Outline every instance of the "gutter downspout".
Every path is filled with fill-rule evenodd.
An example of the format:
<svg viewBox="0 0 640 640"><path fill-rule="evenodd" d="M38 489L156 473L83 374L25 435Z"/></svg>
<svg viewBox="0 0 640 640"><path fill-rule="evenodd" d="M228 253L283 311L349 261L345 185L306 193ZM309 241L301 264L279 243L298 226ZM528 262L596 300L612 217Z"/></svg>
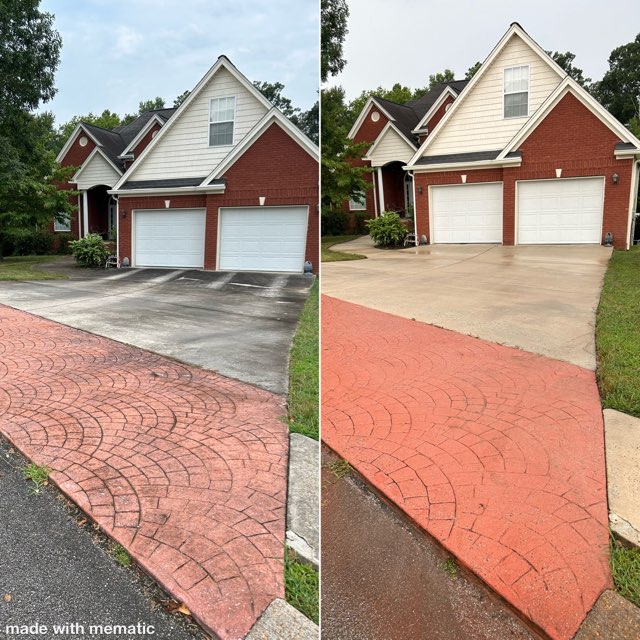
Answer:
<svg viewBox="0 0 640 640"><path fill-rule="evenodd" d="M378 192L377 185L376 174L374 171L372 174L374 189L374 198L373 196L374 204L374 214L377 219L378 215Z"/></svg>
<svg viewBox="0 0 640 640"><path fill-rule="evenodd" d="M120 218L119 213L119 196L112 194L111 197L115 199L116 205L116 247L117 265L120 269L120 253L119 249L120 245L120 237L119 222Z"/></svg>
<svg viewBox="0 0 640 640"><path fill-rule="evenodd" d="M412 181L413 199L413 205L414 213L413 211L414 221L414 227L415 241L416 247L419 246L419 239L417 229L417 203L416 199L415 178L413 171L407 171L408 175L410 176Z"/></svg>

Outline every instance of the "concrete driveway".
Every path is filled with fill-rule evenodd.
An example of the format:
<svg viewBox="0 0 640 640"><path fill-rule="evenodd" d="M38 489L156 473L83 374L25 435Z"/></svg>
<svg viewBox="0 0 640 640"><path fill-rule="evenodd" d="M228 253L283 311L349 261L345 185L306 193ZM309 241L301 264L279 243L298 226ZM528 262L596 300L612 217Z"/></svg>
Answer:
<svg viewBox="0 0 640 640"><path fill-rule="evenodd" d="M597 305L611 250L600 246L527 246L509 247L494 245L438 245L396 250L379 250L374 248L368 236L331 249L368 255L366 260L324 263L322 285L324 294L362 305L558 359L590 369L595 369L594 324Z"/></svg>
<svg viewBox="0 0 640 640"><path fill-rule="evenodd" d="M187 270L133 269L117 271L89 271L57 266L51 268L68 272L71 279L34 282L0 282L0 303L103 336L213 370L283 395L287 393L290 344L313 278L296 274L209 272Z"/></svg>

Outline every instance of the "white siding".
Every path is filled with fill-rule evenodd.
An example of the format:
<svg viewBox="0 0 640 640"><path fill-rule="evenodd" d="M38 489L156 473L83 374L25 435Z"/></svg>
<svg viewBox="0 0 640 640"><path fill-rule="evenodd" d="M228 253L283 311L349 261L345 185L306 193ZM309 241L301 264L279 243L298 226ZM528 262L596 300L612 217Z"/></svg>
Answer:
<svg viewBox="0 0 640 640"><path fill-rule="evenodd" d="M121 176L100 153L96 153L88 162L82 170L78 178L77 187L80 190L88 189L98 185L104 185L112 187L117 183Z"/></svg>
<svg viewBox="0 0 640 640"><path fill-rule="evenodd" d="M499 149L503 148L527 121L528 117L503 119L503 72L506 67L530 64L529 118L533 114L560 83L563 78L551 68L518 36L514 35L484 74L468 96L460 104L450 119L442 129L427 150L426 156Z"/></svg>
<svg viewBox="0 0 640 640"><path fill-rule="evenodd" d="M234 144L237 145L266 113L267 109L242 85L225 69L221 68L177 120L171 125L157 145L144 159L141 164L131 175L131 179L136 180L206 176L230 153L233 147L209 147L209 106L211 98L232 96L236 97Z"/></svg>
<svg viewBox="0 0 640 640"><path fill-rule="evenodd" d="M389 128L377 144L374 150L373 154L368 154L373 167L382 166L393 161L399 161L407 163L416 151L393 129Z"/></svg>

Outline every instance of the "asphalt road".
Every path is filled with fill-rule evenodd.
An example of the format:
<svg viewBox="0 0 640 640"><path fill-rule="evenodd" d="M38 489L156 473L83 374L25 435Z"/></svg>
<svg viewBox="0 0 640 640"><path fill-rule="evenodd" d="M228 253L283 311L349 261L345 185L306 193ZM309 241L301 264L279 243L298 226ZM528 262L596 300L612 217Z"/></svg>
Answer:
<svg viewBox="0 0 640 640"><path fill-rule="evenodd" d="M22 458L9 453L10 448L0 439L0 638L8 640L27 639L68 640L72 639L167 640L190 640L203 638L201 633L188 631L179 620L168 614L144 592L147 582L136 578L134 573L121 567L100 547L94 543L89 532L77 525L52 488L46 488L37 495L32 492L32 484L24 480L20 469L24 462ZM90 633L89 625L122 625L135 627L135 633ZM53 625L79 624L85 627L54 633ZM26 633L10 633L7 625L27 626ZM34 624L42 625L38 631ZM42 634L42 626L48 630Z"/></svg>

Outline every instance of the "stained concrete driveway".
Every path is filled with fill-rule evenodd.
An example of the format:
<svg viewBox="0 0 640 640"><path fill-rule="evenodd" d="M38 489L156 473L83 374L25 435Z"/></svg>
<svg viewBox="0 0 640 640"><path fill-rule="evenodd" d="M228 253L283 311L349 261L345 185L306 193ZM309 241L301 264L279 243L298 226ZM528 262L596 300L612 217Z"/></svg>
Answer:
<svg viewBox="0 0 640 640"><path fill-rule="evenodd" d="M0 282L0 303L84 330L200 366L283 395L287 393L289 348L303 305L313 278L296 274L209 272L185 270L137 269L114 271L92 271L54 266L70 275L70 279L33 282Z"/></svg>
<svg viewBox="0 0 640 640"><path fill-rule="evenodd" d="M347 301L529 351L595 370L594 322L601 286L612 250L599 246L527 246L509 247L494 245L440 245L394 250L375 250L369 236L331 249L367 255L367 260L323 263L323 293Z"/></svg>

